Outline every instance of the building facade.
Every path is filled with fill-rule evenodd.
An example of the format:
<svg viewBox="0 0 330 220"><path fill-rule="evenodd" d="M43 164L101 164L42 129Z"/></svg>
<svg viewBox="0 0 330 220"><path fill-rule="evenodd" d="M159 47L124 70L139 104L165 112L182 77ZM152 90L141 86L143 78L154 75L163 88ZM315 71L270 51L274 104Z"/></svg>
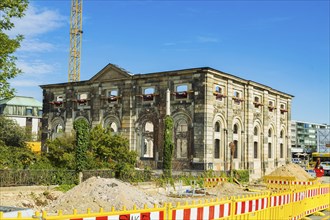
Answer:
<svg viewBox="0 0 330 220"><path fill-rule="evenodd" d="M42 85L43 93L43 107L44 113L42 121L43 139L54 138L64 132L70 133L73 128L73 122L82 117L92 126L99 124L123 135L129 139L130 148L138 153L140 165L155 168L162 168L164 119L167 114L171 115L174 120L174 143L173 168L177 170L187 169L192 170L210 169L224 171L229 170L231 154L228 143L234 143L233 164L235 169L248 169L252 178L257 178L270 172L275 168L291 160L290 124L292 95L281 92L259 83L248 80L207 67L134 75L110 63L89 80L85 81L46 85Z"/></svg>
<svg viewBox="0 0 330 220"><path fill-rule="evenodd" d="M330 134L329 136L330 125L324 124L313 123L300 121L296 121L292 120L291 123L291 142L292 154L299 153L310 153L316 151L318 152L327 150L325 144L321 144L324 142L329 142Z"/></svg>
<svg viewBox="0 0 330 220"><path fill-rule="evenodd" d="M32 97L18 96L8 99L4 99L0 100L0 115L4 115L4 116L17 122L19 126L24 127L31 130L32 139L37 141L39 132L41 127L42 109L42 103Z"/></svg>

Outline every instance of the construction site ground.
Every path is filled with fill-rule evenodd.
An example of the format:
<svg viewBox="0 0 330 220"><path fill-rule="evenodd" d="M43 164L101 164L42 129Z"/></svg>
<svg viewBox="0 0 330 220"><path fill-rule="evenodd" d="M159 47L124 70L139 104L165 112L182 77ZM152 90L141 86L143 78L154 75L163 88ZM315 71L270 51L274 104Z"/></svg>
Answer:
<svg viewBox="0 0 330 220"><path fill-rule="evenodd" d="M29 208L35 211L47 211L48 215L56 214L58 210L62 210L64 214L69 214L73 212L73 209L77 209L78 213L85 213L88 207L93 212L98 212L101 207L106 211L110 211L113 206L117 210L121 210L124 206L128 209L132 209L134 204L139 208L143 208L145 204L149 207L153 207L156 204L161 207L164 203L190 202L193 200L208 200L233 196L239 196L249 194L254 194L267 191L266 185L260 181L254 181L245 185L234 183L222 182L212 188L207 188L203 190L196 187L194 195L192 192L193 186L182 186L175 183L175 187L171 186L159 187L153 182L134 184L123 182L117 179L111 178L107 179L98 177L92 177L64 193L57 190L55 186L32 186L10 187L0 187L0 206L5 206ZM275 176L292 176L296 177L297 181L308 181L311 177L300 166L293 164L289 164L278 168L268 175Z"/></svg>

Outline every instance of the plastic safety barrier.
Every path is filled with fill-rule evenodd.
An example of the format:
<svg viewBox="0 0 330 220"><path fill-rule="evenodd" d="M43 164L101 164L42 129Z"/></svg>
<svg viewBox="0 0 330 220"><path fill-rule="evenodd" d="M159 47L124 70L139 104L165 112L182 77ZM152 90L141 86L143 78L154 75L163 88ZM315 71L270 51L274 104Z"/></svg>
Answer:
<svg viewBox="0 0 330 220"><path fill-rule="evenodd" d="M291 191L287 190L280 192L268 192L254 195L233 197L228 198L208 200L189 203L187 201L183 204L179 203L175 204L167 203L162 207L155 206L152 208L144 207L144 209L136 209L136 205L130 210L126 210L126 207L119 211L112 208L110 212L106 212L102 209L97 213L91 213L89 208L86 213L78 214L76 210L70 215L63 215L60 210L56 216L48 216L46 212L41 213L36 212L34 216L30 218L22 217L21 212L15 218L11 217L4 217L3 213L0 213L0 220L11 220L15 219L22 220L34 220L38 219L47 220L135 220L209 220L213 219L222 220L236 220L278 219L297 220L321 210L330 209L330 184L313 183L313 185L306 184L304 185L291 185Z"/></svg>

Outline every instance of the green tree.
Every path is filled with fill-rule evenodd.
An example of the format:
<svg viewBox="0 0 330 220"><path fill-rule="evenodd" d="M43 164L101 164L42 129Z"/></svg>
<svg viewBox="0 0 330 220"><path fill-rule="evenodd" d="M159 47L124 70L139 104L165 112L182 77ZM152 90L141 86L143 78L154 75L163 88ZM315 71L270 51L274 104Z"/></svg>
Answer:
<svg viewBox="0 0 330 220"><path fill-rule="evenodd" d="M173 142L173 120L171 116L166 116L165 118L165 122L164 141L164 147L163 166L163 171L165 178L171 178L172 174L172 161L174 145Z"/></svg>
<svg viewBox="0 0 330 220"><path fill-rule="evenodd" d="M26 147L25 141L26 141L25 133L25 129L21 127L14 121L5 117L0 115L0 141L2 141L4 145L8 146L17 147L22 147L20 148Z"/></svg>
<svg viewBox="0 0 330 220"><path fill-rule="evenodd" d="M46 145L48 149L48 151L45 155L48 160L49 160L53 167L60 168L71 169L75 169L75 136L73 135L64 135L52 140L47 140Z"/></svg>
<svg viewBox="0 0 330 220"><path fill-rule="evenodd" d="M113 168L116 172L118 178L125 172L127 172L133 169L136 163L137 159L137 155L135 151L129 151L129 144L128 140L120 135L113 134L109 129L104 129L101 125L97 125L91 130L90 137L90 146L94 156L95 160L99 165L97 166Z"/></svg>
<svg viewBox="0 0 330 220"><path fill-rule="evenodd" d="M37 155L32 152L31 150L26 147L21 148L9 146L5 146L4 142L0 141L0 169L26 169L28 168L37 161Z"/></svg>
<svg viewBox="0 0 330 220"><path fill-rule="evenodd" d="M14 95L15 90L10 87L9 80L17 76L21 71L16 67L16 63L17 58L13 54L20 45L21 40L22 42L23 36L19 35L14 38L10 38L5 32L10 30L15 26L11 20L13 18L20 18L24 16L24 12L28 5L28 0L1 0L0 3L0 65L0 98L8 98Z"/></svg>
<svg viewBox="0 0 330 220"><path fill-rule="evenodd" d="M76 152L75 150L76 171L81 171L87 168L88 166L87 157L89 141L89 126L88 122L84 119L77 119L79 120L74 121L74 127L76 134Z"/></svg>

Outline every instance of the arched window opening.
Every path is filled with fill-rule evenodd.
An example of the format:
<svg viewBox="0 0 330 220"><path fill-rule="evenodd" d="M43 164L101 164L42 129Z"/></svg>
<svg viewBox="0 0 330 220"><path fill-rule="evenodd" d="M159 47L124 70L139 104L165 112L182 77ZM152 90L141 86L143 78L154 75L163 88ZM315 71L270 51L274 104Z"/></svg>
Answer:
<svg viewBox="0 0 330 220"><path fill-rule="evenodd" d="M254 157L255 159L258 158L258 142L255 141L254 144Z"/></svg>
<svg viewBox="0 0 330 220"><path fill-rule="evenodd" d="M214 157L215 159L219 159L220 157L220 140L219 139L215 139L214 148Z"/></svg>
<svg viewBox="0 0 330 220"><path fill-rule="evenodd" d="M142 156L146 158L153 158L154 156L154 126L152 122L148 121L149 122L146 122L144 126L142 148Z"/></svg>
<svg viewBox="0 0 330 220"><path fill-rule="evenodd" d="M177 158L187 158L188 156L188 133L188 125L186 121L184 120L180 120L177 122L176 133L176 152Z"/></svg>
<svg viewBox="0 0 330 220"><path fill-rule="evenodd" d="M284 158L284 154L283 143L281 143L280 146L280 158Z"/></svg>
<svg viewBox="0 0 330 220"><path fill-rule="evenodd" d="M268 131L268 137L272 137L272 130L270 128Z"/></svg>
<svg viewBox="0 0 330 220"><path fill-rule="evenodd" d="M111 132L116 133L118 132L118 128L116 123L114 122L112 122L109 127Z"/></svg>
<svg viewBox="0 0 330 220"><path fill-rule="evenodd" d="M55 128L55 132L58 133L63 133L63 128L61 124L58 124Z"/></svg>
<svg viewBox="0 0 330 220"><path fill-rule="evenodd" d="M234 140L235 150L234 154L234 158L237 159L238 157L238 141L236 140Z"/></svg>
<svg viewBox="0 0 330 220"><path fill-rule="evenodd" d="M153 123L149 122L146 122L145 127L145 132L153 132L154 130L154 128Z"/></svg>
<svg viewBox="0 0 330 220"><path fill-rule="evenodd" d="M254 136L257 136L258 134L258 130L257 126L255 127L254 128Z"/></svg>
<svg viewBox="0 0 330 220"><path fill-rule="evenodd" d="M270 143L268 143L268 158L272 158L272 144Z"/></svg>
<svg viewBox="0 0 330 220"><path fill-rule="evenodd" d="M233 132L234 134L238 134L238 125L236 124L234 124L233 128Z"/></svg>
<svg viewBox="0 0 330 220"><path fill-rule="evenodd" d="M220 132L220 123L218 122L216 122L214 128L215 132Z"/></svg>
<svg viewBox="0 0 330 220"><path fill-rule="evenodd" d="M280 138L283 138L284 131L282 129L280 132Z"/></svg>

